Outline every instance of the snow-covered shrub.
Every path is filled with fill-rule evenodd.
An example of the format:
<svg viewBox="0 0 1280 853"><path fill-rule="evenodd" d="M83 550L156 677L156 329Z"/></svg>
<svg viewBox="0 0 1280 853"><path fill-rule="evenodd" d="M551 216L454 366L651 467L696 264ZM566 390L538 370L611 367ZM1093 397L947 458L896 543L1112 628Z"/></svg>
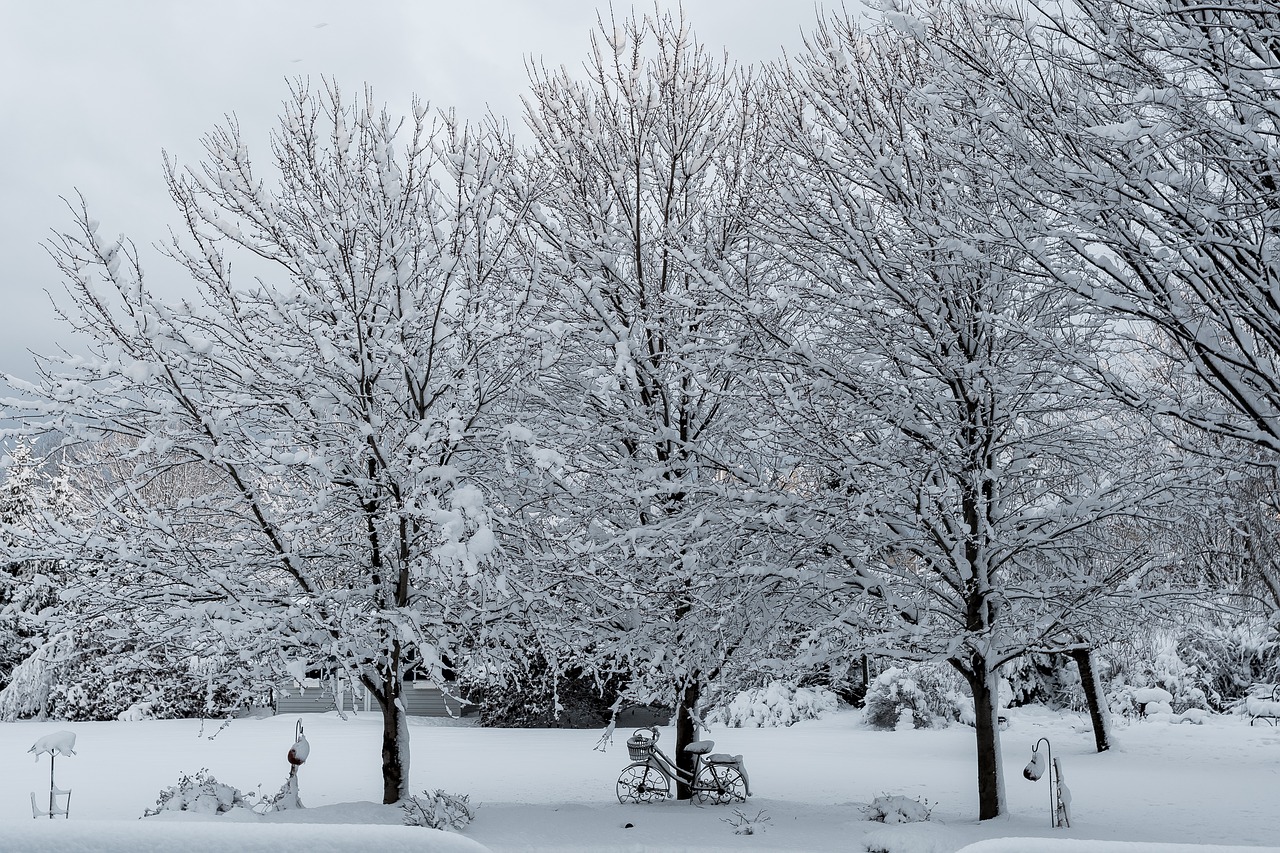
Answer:
<svg viewBox="0 0 1280 853"><path fill-rule="evenodd" d="M434 793L424 791L422 796L412 796L402 801L403 821L405 825L452 831L460 831L474 819L475 811L469 802L469 795L450 794L438 788Z"/></svg>
<svg viewBox="0 0 1280 853"><path fill-rule="evenodd" d="M238 789L220 782L213 777L205 767L193 775L182 774L177 784L164 789L159 794L155 807L145 810L144 817L156 815L163 811L186 811L210 814L221 814L238 807L249 808L252 804Z"/></svg>
<svg viewBox="0 0 1280 853"><path fill-rule="evenodd" d="M1137 716L1144 704L1134 694L1144 688L1157 688L1167 691L1172 697L1170 704L1173 713L1180 713L1190 708L1208 709L1208 696L1200 686L1201 674L1197 666L1188 663L1180 657L1175 636L1168 630L1135 634L1127 644L1110 647L1104 661L1111 675L1107 678L1106 697L1112 711L1131 716Z"/></svg>
<svg viewBox="0 0 1280 853"><path fill-rule="evenodd" d="M869 819L889 824L907 823L927 821L931 814L932 807L927 800L919 800L900 795L885 795L876 798L871 805Z"/></svg>
<svg viewBox="0 0 1280 853"><path fill-rule="evenodd" d="M961 720L967 704L956 677L936 666L915 665L905 668L892 667L879 674L868 688L864 709L864 721L875 728L892 729L908 722L915 728L929 728L941 723Z"/></svg>
<svg viewBox="0 0 1280 853"><path fill-rule="evenodd" d="M837 709L838 701L834 693L824 687L799 687L775 681L764 687L742 691L728 703L714 708L707 716L707 722L732 727L764 727L789 726L799 721L820 718L824 713Z"/></svg>
<svg viewBox="0 0 1280 853"><path fill-rule="evenodd" d="M1244 698L1254 683L1275 683L1280 680L1280 639L1274 627L1259 621L1222 625L1195 625L1184 630L1176 638L1177 653L1182 660L1196 669L1198 686L1207 694L1208 707L1221 712Z"/></svg>

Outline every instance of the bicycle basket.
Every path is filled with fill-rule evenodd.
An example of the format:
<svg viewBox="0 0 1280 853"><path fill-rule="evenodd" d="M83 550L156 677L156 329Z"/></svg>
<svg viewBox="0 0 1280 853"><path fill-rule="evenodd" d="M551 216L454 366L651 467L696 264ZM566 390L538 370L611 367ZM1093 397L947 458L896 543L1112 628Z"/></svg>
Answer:
<svg viewBox="0 0 1280 853"><path fill-rule="evenodd" d="M640 735L634 735L628 739L627 744L631 760L634 761L646 761L652 754L654 743L653 739Z"/></svg>

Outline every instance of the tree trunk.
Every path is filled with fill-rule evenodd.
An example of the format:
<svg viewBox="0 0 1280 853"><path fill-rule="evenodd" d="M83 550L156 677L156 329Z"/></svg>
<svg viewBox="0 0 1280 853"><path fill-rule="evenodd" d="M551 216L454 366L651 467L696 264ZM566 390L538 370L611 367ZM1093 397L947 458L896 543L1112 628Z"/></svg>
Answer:
<svg viewBox="0 0 1280 853"><path fill-rule="evenodd" d="M1076 663L1088 706L1094 733L1097 752L1107 751L1110 747L1109 713L1099 685L1096 672L1092 664L1092 650L1088 648L1071 649L1069 654Z"/></svg>
<svg viewBox="0 0 1280 853"><path fill-rule="evenodd" d="M691 786L683 778L692 779L695 757L684 749L697 738L693 714L700 697L700 688L696 676L692 676L681 692L676 709L674 757L677 766L684 778L677 777L676 794L678 800L688 800L693 796Z"/></svg>
<svg viewBox="0 0 1280 853"><path fill-rule="evenodd" d="M974 701L979 805L979 820L987 820L1002 816L1007 812L1001 757L998 704L998 670L988 666L986 660L975 654L961 665L953 661L953 665L963 674L971 689Z"/></svg>
<svg viewBox="0 0 1280 853"><path fill-rule="evenodd" d="M383 721L382 760L383 786L383 804L393 804L409 796L409 735L407 717L400 701L401 683L393 676L387 676L376 682L365 675L362 680L378 703Z"/></svg>

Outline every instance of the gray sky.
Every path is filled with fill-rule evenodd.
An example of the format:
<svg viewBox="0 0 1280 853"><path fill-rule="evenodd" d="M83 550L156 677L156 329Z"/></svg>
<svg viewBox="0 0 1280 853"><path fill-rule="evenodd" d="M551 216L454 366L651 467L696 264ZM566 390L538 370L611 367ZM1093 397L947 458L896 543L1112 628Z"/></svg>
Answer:
<svg viewBox="0 0 1280 853"><path fill-rule="evenodd" d="M330 76L349 91L368 83L393 112L407 112L414 92L436 107L456 107L462 118L480 118L488 107L518 125L526 56L577 69L586 58L597 9L609 7L593 0L261 0L0 0L0 372L31 379L34 365L28 351L51 353L61 343L76 349L56 318L45 291L62 296L56 267L41 246L54 229L69 228L72 217L59 197L83 193L104 237L125 233L143 247L160 240L175 218L161 178L162 149L191 164L200 158L199 138L234 111L251 146L264 145L293 75ZM684 13L701 41L743 63L767 61L796 50L817 16L813 3L785 0L683 0ZM178 289L175 267L149 252L144 257L151 282ZM620 17L632 7L616 3Z"/></svg>

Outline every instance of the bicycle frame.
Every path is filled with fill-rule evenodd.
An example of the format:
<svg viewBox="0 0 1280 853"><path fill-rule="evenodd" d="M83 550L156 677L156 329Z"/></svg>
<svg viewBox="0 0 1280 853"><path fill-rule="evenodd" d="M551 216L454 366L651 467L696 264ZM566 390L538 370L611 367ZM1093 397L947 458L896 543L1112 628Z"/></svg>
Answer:
<svg viewBox="0 0 1280 853"><path fill-rule="evenodd" d="M655 743L651 748L651 754L645 763L662 773L672 782L681 781L689 785L692 790L701 790L696 786L695 781L702 764L702 755L694 754L694 764L692 776L688 775L681 771L674 761L657 747ZM643 762L632 762L638 764Z"/></svg>

